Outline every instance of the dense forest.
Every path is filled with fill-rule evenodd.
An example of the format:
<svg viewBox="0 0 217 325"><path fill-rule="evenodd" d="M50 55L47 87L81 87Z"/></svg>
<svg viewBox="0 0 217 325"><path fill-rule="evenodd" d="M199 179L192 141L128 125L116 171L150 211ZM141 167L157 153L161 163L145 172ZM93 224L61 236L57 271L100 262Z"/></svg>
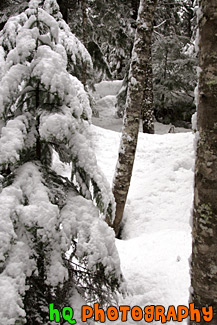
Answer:
<svg viewBox="0 0 217 325"><path fill-rule="evenodd" d="M196 75L197 57L195 48L196 30L196 17L197 1L181 0L177 1L159 0L155 9L154 22L154 31L152 37L153 77L154 103L153 107L156 119L164 123L171 123L177 126L190 127L192 114L195 110L194 91L197 79ZM70 27L72 32L77 36L86 47L92 58L94 70L90 74L84 64L82 72L77 66L74 72L79 79L90 86L104 79L125 79L124 85L118 96L117 114L122 117L125 105L128 82L129 65L136 28L136 23L139 1L87 1L59 0L58 2L64 18ZM0 23L2 27L10 15L19 10L20 12L27 6L27 2L20 1L2 1L2 10Z"/></svg>

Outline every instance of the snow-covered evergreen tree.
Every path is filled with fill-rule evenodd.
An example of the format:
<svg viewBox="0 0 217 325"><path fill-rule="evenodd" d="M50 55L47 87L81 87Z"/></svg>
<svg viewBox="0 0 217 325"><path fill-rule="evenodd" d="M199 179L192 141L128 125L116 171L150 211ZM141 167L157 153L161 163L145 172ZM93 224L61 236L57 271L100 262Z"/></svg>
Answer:
<svg viewBox="0 0 217 325"><path fill-rule="evenodd" d="M0 318L2 324L50 324L48 316L48 304L53 302L59 310L65 305L71 305L74 297L80 295L88 302L97 300L103 304L113 297L113 293L121 286L121 275L118 255L115 245L113 230L104 222L103 217L114 219L114 200L108 184L97 165L95 156L89 140L88 130L91 113L87 95L80 81L68 72L75 73L85 60L87 67L91 67L91 59L85 48L72 33L62 18L56 0L32 0L29 4L29 8L22 13L9 19L0 35L0 168L1 172L0 215ZM57 152L62 163L71 163L71 179L63 177L54 170L52 160L53 154Z"/></svg>

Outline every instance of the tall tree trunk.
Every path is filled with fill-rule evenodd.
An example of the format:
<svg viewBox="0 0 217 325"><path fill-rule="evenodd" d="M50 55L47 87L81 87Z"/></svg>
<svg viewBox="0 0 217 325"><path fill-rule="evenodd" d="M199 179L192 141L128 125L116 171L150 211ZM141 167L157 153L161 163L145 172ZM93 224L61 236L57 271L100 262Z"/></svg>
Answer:
<svg viewBox="0 0 217 325"><path fill-rule="evenodd" d="M140 0L140 4L137 21L137 27L132 55L129 77L129 83L126 104L126 108L123 128L118 160L113 186L113 191L116 203L116 216L113 225L116 235L118 234L120 225L122 218L130 183L136 150L139 127L143 97L143 91L147 68L150 58L150 54L149 50L151 42L151 38L153 29L153 20L155 8L157 0Z"/></svg>
<svg viewBox="0 0 217 325"><path fill-rule="evenodd" d="M197 154L195 170L195 190L193 220L193 239L191 280L192 290L192 295L191 299L195 306L200 309L206 306L212 306L214 310L214 315L213 320L208 324L213 325L217 325L217 53L217 0L201 0L200 3L201 15L200 13L199 30L200 39L199 48L199 65L201 69L199 80L198 126L199 136L199 140L197 146ZM202 319L200 324L207 324L208 322ZM191 325L198 324L196 321L190 321Z"/></svg>
<svg viewBox="0 0 217 325"><path fill-rule="evenodd" d="M83 40L82 40L85 47L87 48L87 0L81 0L82 12L82 24ZM84 86L86 85L87 81L87 64L84 60L83 65L82 82Z"/></svg>
<svg viewBox="0 0 217 325"><path fill-rule="evenodd" d="M167 74L168 64L168 56L169 52L168 47L166 44L165 53L164 67L163 80L163 84L166 83ZM165 103L165 89L164 89L162 94L161 97L160 110L161 110L163 114L163 118L166 114Z"/></svg>
<svg viewBox="0 0 217 325"><path fill-rule="evenodd" d="M154 133L154 113L153 92L153 81L152 64L151 43L148 45L149 49L149 60L147 63L145 75L145 79L144 88L143 98L141 114L143 133L147 133L152 134Z"/></svg>

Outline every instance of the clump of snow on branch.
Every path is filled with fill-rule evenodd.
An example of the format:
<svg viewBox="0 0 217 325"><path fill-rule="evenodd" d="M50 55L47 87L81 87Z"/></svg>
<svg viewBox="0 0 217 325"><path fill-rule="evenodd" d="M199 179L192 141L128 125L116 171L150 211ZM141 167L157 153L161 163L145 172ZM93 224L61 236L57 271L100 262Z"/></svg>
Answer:
<svg viewBox="0 0 217 325"><path fill-rule="evenodd" d="M0 147L0 164L3 165L8 163L12 163L16 162L19 158L19 151L23 148L24 144L24 142L27 132L28 121L26 117L24 116L19 116L13 120L8 121L6 126L2 128L0 142L1 146Z"/></svg>
<svg viewBox="0 0 217 325"><path fill-rule="evenodd" d="M71 33L69 26L62 20L59 22L60 32L59 34L60 42L66 49L69 56L70 56L72 67L74 70L74 66L79 62L86 62L87 64L87 69L92 69L93 66L92 63L91 57L89 53L81 42L77 39L75 35Z"/></svg>
<svg viewBox="0 0 217 325"><path fill-rule="evenodd" d="M71 232L77 232L77 256L82 259L87 256L89 269L95 268L96 265L100 262L104 265L106 274L110 275L113 273L120 274L119 259L115 245L113 230L107 226L107 224L98 218L98 210L91 203L91 201L87 200L80 196L76 196L72 193L68 197L67 203L62 210L61 215L63 231L67 235ZM68 216L71 210L70 217Z"/></svg>

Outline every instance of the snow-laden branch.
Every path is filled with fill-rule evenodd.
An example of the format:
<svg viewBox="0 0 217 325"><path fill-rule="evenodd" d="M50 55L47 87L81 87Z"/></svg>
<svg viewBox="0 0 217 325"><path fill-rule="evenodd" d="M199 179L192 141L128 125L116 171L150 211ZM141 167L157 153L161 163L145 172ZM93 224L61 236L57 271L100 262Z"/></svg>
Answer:
<svg viewBox="0 0 217 325"><path fill-rule="evenodd" d="M19 116L16 118L7 122L6 126L2 128L0 142L0 164L3 166L9 164L14 163L19 160L20 156L20 151L24 148L25 140L27 136L27 129L29 126L29 122L26 116L24 114L23 116Z"/></svg>

